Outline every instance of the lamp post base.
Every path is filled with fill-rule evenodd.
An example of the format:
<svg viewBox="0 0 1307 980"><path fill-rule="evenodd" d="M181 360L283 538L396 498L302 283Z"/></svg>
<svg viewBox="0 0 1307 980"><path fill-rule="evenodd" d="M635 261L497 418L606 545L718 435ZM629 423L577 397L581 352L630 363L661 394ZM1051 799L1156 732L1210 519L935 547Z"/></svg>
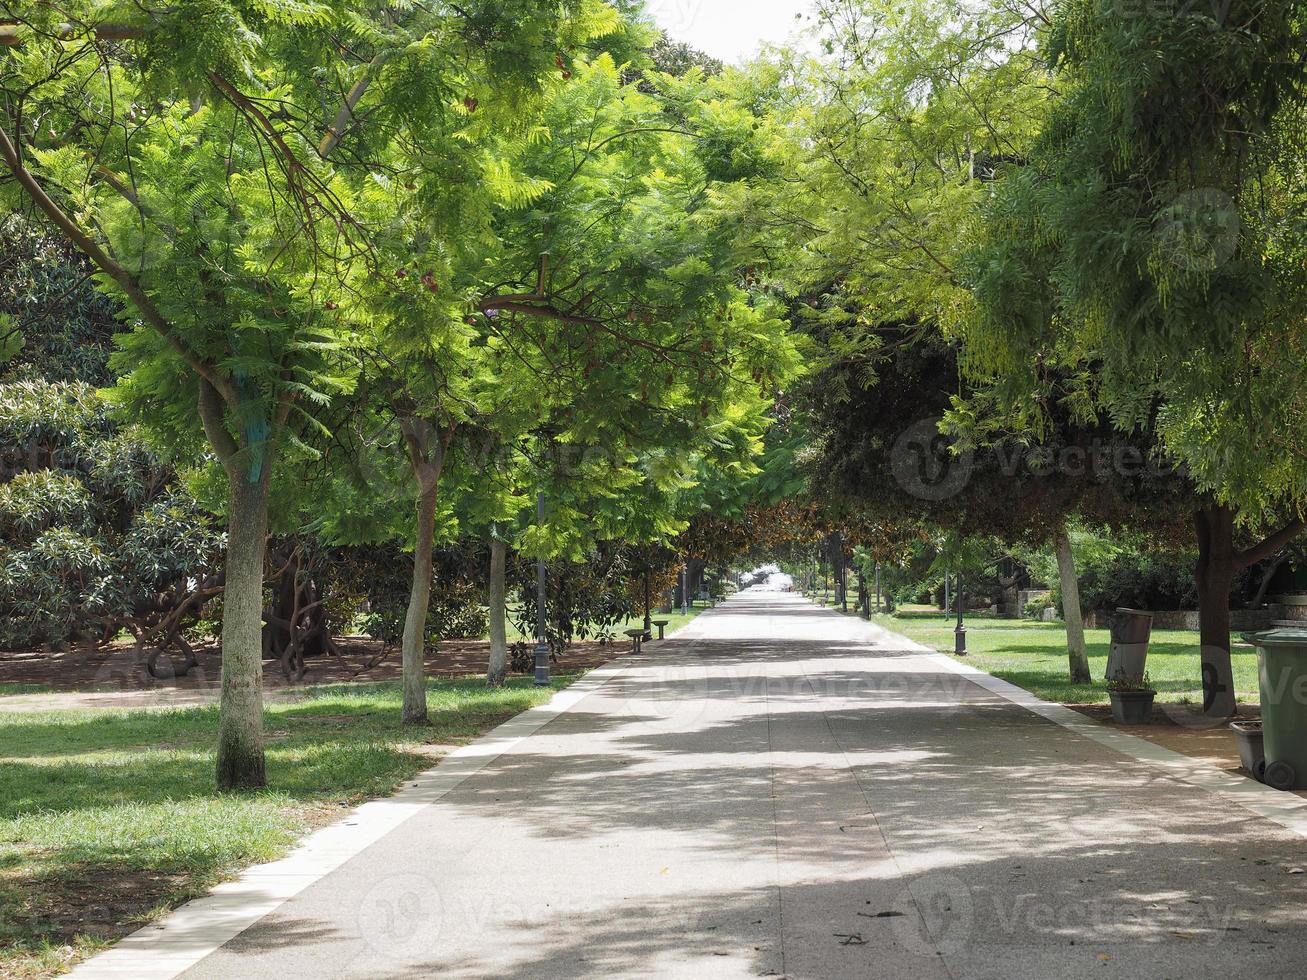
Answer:
<svg viewBox="0 0 1307 980"><path fill-rule="evenodd" d="M957 626L954 631L955 635L955 654L959 656L965 656L967 653L966 638L967 628L964 626Z"/></svg>
<svg viewBox="0 0 1307 980"><path fill-rule="evenodd" d="M535 648L535 667L534 686L540 687L551 685L550 670L549 647L547 642L539 642Z"/></svg>

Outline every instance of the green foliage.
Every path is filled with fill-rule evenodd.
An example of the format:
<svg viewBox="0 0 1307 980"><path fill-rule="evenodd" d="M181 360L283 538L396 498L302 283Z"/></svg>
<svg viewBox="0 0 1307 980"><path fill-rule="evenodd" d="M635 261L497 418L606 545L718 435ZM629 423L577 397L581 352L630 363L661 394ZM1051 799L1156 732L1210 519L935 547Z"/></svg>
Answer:
<svg viewBox="0 0 1307 980"><path fill-rule="evenodd" d="M0 484L0 648L22 648L92 636L137 624L185 598L185 583L212 573L222 537L135 434L111 421L106 404L85 384L24 381L0 385L0 460L8 480Z"/></svg>
<svg viewBox="0 0 1307 980"><path fill-rule="evenodd" d="M575 640L613 639L617 626L643 613L643 564L632 549L609 543L595 548L583 563L553 561L547 566L546 631L549 643L556 656ZM523 636L536 636L537 617L536 563L519 560L511 571L511 586L518 597L514 625ZM656 598L658 590L650 588Z"/></svg>
<svg viewBox="0 0 1307 980"><path fill-rule="evenodd" d="M823 296L814 314L825 319L833 350L841 346L846 356L878 349L877 328L884 324L916 323L951 332L969 301L956 272L971 208L985 195L987 178L1002 162L1021 158L1036 130L1048 95L1030 42L1038 20L1031 9L998 4L963 5L949 0L914 0L908 4L860 0L817 4L821 49L816 56L793 55L777 67L790 84L781 112L787 123L780 149L798 178L777 187L776 213L799 236L788 275L798 280L796 293Z"/></svg>
<svg viewBox="0 0 1307 980"><path fill-rule="evenodd" d="M1053 598L1047 594L1043 594L1031 598L1025 603L1022 613L1025 619L1036 621L1042 621L1047 610L1056 607Z"/></svg>
<svg viewBox="0 0 1307 980"><path fill-rule="evenodd" d="M1037 417L1048 405L1050 367L1080 378L1079 402L1100 405L1122 430L1154 426L1164 448L1185 463L1198 488L1239 506L1245 520L1256 524L1307 497L1307 472L1300 463L1300 314L1307 291L1301 260L1303 72L1303 12L1296 3L1235 3L1177 13L1166 5L1143 5L1126 17L1101 0L1069 0L1054 7L1049 46L1060 92L1025 168L1012 168L983 204L977 240L963 270L977 302L967 325L967 369L979 380L998 378L1004 397Z"/></svg>
<svg viewBox="0 0 1307 980"><path fill-rule="evenodd" d="M720 74L725 68L722 62L683 42L673 40L664 32L660 32L648 54L655 70L680 78L693 70L706 75Z"/></svg>
<svg viewBox="0 0 1307 980"><path fill-rule="evenodd" d="M779 305L754 279L759 254L749 205L780 173L765 105L741 80L638 51L654 37L629 5L472 2L455 8L360 8L321 3L209 0L188 12L81 0L64 11L72 37L42 12L23 11L24 45L4 50L1 79L12 104L40 109L54 139L9 120L35 174L87 238L78 247L110 253L95 282L113 303L133 312L112 365L119 376L112 399L166 454L200 464L187 480L209 507L223 508L215 460L234 482L271 483L275 531L309 524L328 543L414 542L413 487L439 487L438 536L446 542L499 525L523 553L581 558L599 541L666 541L737 483L753 479L776 392L802 367ZM85 41L80 24L108 20L140 34L94 59L59 61ZM75 525L75 502L43 490L48 515L28 508L24 521ZM467 631L478 625L466 600L434 614L435 632ZM397 634L398 602L376 600L371 614L377 635ZM343 595L400 595L399 575L364 589L341 583ZM539 488L550 498L546 523L537 527L522 515ZM786 490L783 462L762 492L776 498ZM454 581L437 575L437 595L455 595Z"/></svg>
<svg viewBox="0 0 1307 980"><path fill-rule="evenodd" d="M1107 611L1120 607L1147 609L1189 609L1197 607L1197 594L1194 582L1195 556L1131 552L1122 550L1105 561L1085 561L1077 554L1077 568L1082 608Z"/></svg>
<svg viewBox="0 0 1307 980"><path fill-rule="evenodd" d="M391 646L402 637L412 578L412 559L393 544L335 549L328 560L326 593L333 604L335 621ZM475 577L475 556L462 549L445 549L438 552L427 619L426 642L431 646L443 639L480 638L486 634L487 622L479 579Z"/></svg>
<svg viewBox="0 0 1307 980"><path fill-rule="evenodd" d="M107 367L114 334L118 328L113 304L93 287L87 263L51 231L15 212L0 219L0 332L0 372L9 377L39 378L51 381L80 381L92 385L105 385L113 378Z"/></svg>

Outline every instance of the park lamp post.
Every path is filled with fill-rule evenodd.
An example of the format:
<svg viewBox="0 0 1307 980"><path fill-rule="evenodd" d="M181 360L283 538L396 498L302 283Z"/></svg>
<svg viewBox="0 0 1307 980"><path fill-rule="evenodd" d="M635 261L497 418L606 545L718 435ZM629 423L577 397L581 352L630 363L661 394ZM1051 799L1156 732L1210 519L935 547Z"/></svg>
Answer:
<svg viewBox="0 0 1307 980"><path fill-rule="evenodd" d="M643 576L644 596L644 620L643 624L644 632L644 640L648 641L652 641L651 600L651 586L650 577L651 571L647 561L646 563Z"/></svg>
<svg viewBox="0 0 1307 980"><path fill-rule="evenodd" d="M543 551L537 561L537 641L535 649L535 671L534 686L541 687L550 685L550 667L546 620L547 584L547 572ZM545 495L543 490L538 493L537 502L537 526L543 529L544 519Z"/></svg>
<svg viewBox="0 0 1307 980"><path fill-rule="evenodd" d="M967 630L964 624L964 586L959 572L955 576L955 600L957 604L955 634L955 655L965 656L967 652L966 643L966 634Z"/></svg>

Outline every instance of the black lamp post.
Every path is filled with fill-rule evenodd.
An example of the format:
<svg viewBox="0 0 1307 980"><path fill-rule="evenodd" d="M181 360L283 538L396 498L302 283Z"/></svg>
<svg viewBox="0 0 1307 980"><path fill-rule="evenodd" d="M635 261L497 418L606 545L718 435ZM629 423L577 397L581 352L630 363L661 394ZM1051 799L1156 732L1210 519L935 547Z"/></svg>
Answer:
<svg viewBox="0 0 1307 980"><path fill-rule="evenodd" d="M535 649L535 674L534 683L537 687L550 685L550 667L546 620L547 584L547 573L545 560L542 555L537 562L537 643ZM540 490L537 500L537 525L543 528L544 520L545 494Z"/></svg>
<svg viewBox="0 0 1307 980"><path fill-rule="evenodd" d="M650 570L647 565L643 574L644 583L644 640L651 640L652 638Z"/></svg>
<svg viewBox="0 0 1307 980"><path fill-rule="evenodd" d="M964 589L960 573L956 573L955 578L955 598L957 605L955 635L955 654L959 656L965 656L967 652L966 643L966 628L963 621L964 611Z"/></svg>

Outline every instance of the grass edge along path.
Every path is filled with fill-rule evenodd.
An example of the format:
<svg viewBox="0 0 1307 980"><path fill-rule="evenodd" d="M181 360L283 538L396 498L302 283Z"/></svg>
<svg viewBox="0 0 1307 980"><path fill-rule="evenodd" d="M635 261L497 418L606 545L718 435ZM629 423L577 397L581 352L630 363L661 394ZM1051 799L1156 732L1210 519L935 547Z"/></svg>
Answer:
<svg viewBox="0 0 1307 980"><path fill-rule="evenodd" d="M363 801L392 794L401 783L436 764L448 747L467 743L521 712L544 702L583 675L556 674L551 688L534 688L530 678L512 678L504 688L490 691L479 677L429 681L430 726L414 729L400 726L400 688L396 682L309 687L300 700L265 707L269 788L251 793L217 794L213 788L215 706L139 710L93 709L19 712L0 717L0 980L22 980L52 976L254 864L279 859L311 831L339 819Z"/></svg>
<svg viewBox="0 0 1307 980"><path fill-rule="evenodd" d="M1073 684L1069 679L1064 624L975 616L966 617L968 656L959 658L954 655L954 619L939 612L876 615L871 618L876 624L985 671L1026 690L1047 701L1071 705L1107 704L1109 699L1103 682L1111 633L1105 629L1087 629L1085 633L1093 681L1089 684ZM1184 630L1153 630L1146 664L1159 703L1202 704L1198 633ZM1241 704L1258 701L1257 661L1254 649L1236 639L1232 651L1236 692Z"/></svg>

